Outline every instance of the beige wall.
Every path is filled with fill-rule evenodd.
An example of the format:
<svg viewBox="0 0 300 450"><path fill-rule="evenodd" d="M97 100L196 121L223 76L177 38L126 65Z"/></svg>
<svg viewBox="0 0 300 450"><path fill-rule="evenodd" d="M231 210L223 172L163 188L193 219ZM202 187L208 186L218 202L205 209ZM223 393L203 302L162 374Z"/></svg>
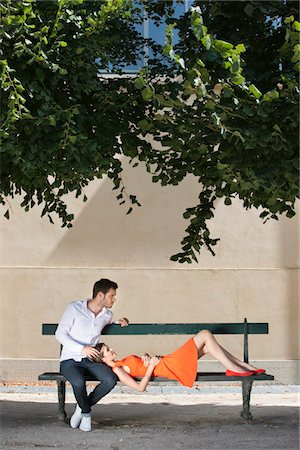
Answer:
<svg viewBox="0 0 300 450"><path fill-rule="evenodd" d="M253 359L275 361L296 360L298 356L298 283L299 279L297 218L262 223L256 210L244 211L238 199L231 208L219 201L211 227L217 237L221 238L214 258L204 249L198 264L180 265L169 260L170 256L180 250L180 242L188 223L182 217L183 209L196 203L199 186L193 179L187 179L178 187L161 188L158 184L153 184L142 168L127 168L123 177L128 193L136 194L143 206L135 209L131 215L126 215L126 208L118 205L111 183L107 178L92 183L86 190L89 200L84 204L78 199L69 198L70 209L76 216L74 227L70 230L51 225L46 219L41 219L39 209L26 213L13 201L10 221L1 216L1 347L1 357L5 359L5 371L1 379L17 378L15 367L23 364L24 359L31 362L57 358L58 347L54 337L41 337L41 323L58 321L67 303L75 299L90 297L93 282L101 277L111 278L119 283L118 301L114 308L115 317L126 315L133 322L218 322L241 321L245 316L251 321L266 321L270 323L270 335L250 337L250 355ZM129 337L111 337L109 342L116 347L120 355L147 350L162 353L170 351L182 342L183 337L143 338L136 341ZM222 337L222 343L241 356L242 339L234 337ZM10 372L9 363L13 364L14 372ZM36 374L32 368L32 378L36 379Z"/></svg>

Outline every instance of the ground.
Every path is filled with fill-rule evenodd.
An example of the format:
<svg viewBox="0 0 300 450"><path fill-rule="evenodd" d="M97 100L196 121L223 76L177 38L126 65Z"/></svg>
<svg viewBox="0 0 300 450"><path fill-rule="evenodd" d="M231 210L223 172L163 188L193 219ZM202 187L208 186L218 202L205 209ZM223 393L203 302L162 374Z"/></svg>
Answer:
<svg viewBox="0 0 300 450"><path fill-rule="evenodd" d="M117 388L93 409L93 430L89 433L71 429L67 423L57 421L56 392L54 388L31 386L1 386L0 391L2 419L1 424L1 449L54 449L141 450L169 450L182 449L187 450L230 449L234 450L255 449L280 449L299 450L299 437L298 390L296 386L254 386L251 400L253 419L252 423L247 423L240 417L241 403L241 390L240 386L226 387L199 387L199 392L194 389L190 393L182 389L164 389L164 393L158 388L144 394L130 394ZM66 409L69 417L74 409L74 396L68 389Z"/></svg>

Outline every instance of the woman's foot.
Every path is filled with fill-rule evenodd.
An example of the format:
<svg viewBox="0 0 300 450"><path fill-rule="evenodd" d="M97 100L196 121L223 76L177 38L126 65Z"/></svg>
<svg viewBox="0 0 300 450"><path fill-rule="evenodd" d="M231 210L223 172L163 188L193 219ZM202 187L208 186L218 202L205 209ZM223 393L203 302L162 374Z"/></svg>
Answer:
<svg viewBox="0 0 300 450"><path fill-rule="evenodd" d="M235 372L228 370L226 370L226 376L243 376L241 377L247 376L251 376L255 374L255 372L254 371L240 372Z"/></svg>
<svg viewBox="0 0 300 450"><path fill-rule="evenodd" d="M246 371L252 371L258 374L260 373L264 373L267 371L264 369L259 368L261 369L259 369L254 366L252 366L248 364L244 366L246 369Z"/></svg>

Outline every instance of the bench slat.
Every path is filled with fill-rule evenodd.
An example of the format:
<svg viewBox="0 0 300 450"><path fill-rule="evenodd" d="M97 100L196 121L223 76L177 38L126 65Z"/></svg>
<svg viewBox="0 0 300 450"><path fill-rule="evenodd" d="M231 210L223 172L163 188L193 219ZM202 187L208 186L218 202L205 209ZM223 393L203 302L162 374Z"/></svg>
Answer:
<svg viewBox="0 0 300 450"><path fill-rule="evenodd" d="M244 323L238 323L171 323L163 324L161 323L142 323L138 324L131 324L125 328L115 324L112 324L105 327L102 332L103 335L167 335L194 334L203 329L208 329L214 334L244 334ZM248 323L248 334L269 334L268 323ZM54 335L58 324L42 324L42 335Z"/></svg>
<svg viewBox="0 0 300 450"><path fill-rule="evenodd" d="M198 372L197 374L196 381L200 382L209 381L239 381L245 379L244 377L226 376L224 372ZM38 379L41 381L66 381L65 377L59 372L47 372L39 375ZM250 377L245 377L248 379L255 381L260 380L262 381L267 380L274 380L274 376L263 373L263 374L254 375ZM164 378L156 377L150 380L153 383L157 382L174 383L178 384L177 380L171 380ZM86 377L86 381L97 381L90 377ZM136 380L141 380L137 376Z"/></svg>

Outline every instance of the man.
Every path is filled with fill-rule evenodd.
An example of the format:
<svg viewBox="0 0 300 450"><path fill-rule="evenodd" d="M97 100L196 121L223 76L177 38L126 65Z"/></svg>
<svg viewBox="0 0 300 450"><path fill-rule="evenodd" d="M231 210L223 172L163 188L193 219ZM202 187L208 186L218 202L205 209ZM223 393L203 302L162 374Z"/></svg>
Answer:
<svg viewBox="0 0 300 450"><path fill-rule="evenodd" d="M68 381L71 383L77 403L75 411L70 420L70 424L72 428L79 428L83 431L91 431L91 407L112 390L116 383L117 378L110 368L104 364L96 364L92 362L93 357L99 356L99 352L94 347L98 342L102 331L105 326L112 322L112 314L111 309L116 300L116 292L118 285L114 282L107 279L101 279L94 284L92 299L75 301L68 305L61 319L56 331L56 338L62 344L61 361L61 371ZM100 382L91 393L87 395L85 376L87 373ZM128 319L123 318L116 321L122 326L128 326Z"/></svg>

